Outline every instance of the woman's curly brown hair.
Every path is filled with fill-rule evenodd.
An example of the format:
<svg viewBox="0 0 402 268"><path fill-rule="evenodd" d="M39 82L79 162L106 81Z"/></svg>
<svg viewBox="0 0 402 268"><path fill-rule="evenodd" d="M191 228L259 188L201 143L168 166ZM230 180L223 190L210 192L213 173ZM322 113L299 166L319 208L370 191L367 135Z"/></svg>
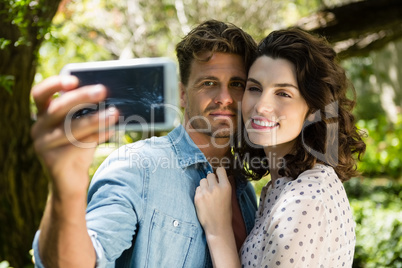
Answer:
<svg viewBox="0 0 402 268"><path fill-rule="evenodd" d="M293 63L296 69L298 87L309 108L308 117L305 122L302 131L297 138L293 152L284 157L279 174L285 176L296 178L304 171L312 168L316 163L320 163L332 166L342 182L343 182L358 174L355 162L361 158L366 146L362 139L363 133L358 130L355 125L355 119L352 113L356 97L354 89L347 78L344 70L337 61L336 53L324 38L318 37L298 29L281 30L270 33L258 46L258 54L254 60L261 56L285 59ZM239 133L235 147L233 148L236 159L235 163L241 162L245 159L260 159L260 166L252 165L246 161L234 168L241 169L249 179L257 180L269 173L266 156L262 148L258 148L249 142L244 127ZM348 99L347 94L349 88L353 94L353 99Z"/></svg>

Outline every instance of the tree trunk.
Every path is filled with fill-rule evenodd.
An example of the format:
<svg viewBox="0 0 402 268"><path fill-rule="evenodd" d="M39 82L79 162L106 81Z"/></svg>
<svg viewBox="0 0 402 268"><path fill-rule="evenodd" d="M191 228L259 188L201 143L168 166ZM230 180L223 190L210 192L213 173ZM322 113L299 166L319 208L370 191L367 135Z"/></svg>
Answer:
<svg viewBox="0 0 402 268"><path fill-rule="evenodd" d="M29 252L34 234L39 225L47 195L47 176L35 154L30 136L30 130L32 123L30 108L30 91L36 70L37 60L37 52L43 38L43 33L47 31L50 22L56 12L59 1L42 1L35 6L28 6L10 12L12 1L1 1L0 10L10 10L9 14L0 13L0 64L0 99L2 103L0 107L0 141L2 150L0 152L0 259L9 261L10 265L17 268L26 266L31 263ZM16 23L17 15L22 17L29 23L25 25Z"/></svg>

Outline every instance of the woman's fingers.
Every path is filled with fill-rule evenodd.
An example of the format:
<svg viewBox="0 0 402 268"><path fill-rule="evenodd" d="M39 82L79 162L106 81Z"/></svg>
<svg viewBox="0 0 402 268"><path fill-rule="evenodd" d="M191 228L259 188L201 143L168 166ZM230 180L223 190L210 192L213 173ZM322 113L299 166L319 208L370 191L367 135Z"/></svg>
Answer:
<svg viewBox="0 0 402 268"><path fill-rule="evenodd" d="M231 205L231 187L224 168L218 168L216 171L216 175L212 173L208 174L207 178L201 179L199 188L197 187L194 200L198 218L206 233L214 234L219 233L223 226L228 226L231 222L232 218ZM217 181L219 176L219 182Z"/></svg>
<svg viewBox="0 0 402 268"><path fill-rule="evenodd" d="M227 176L226 170L222 167L218 167L216 171L216 172L218 179L220 185L225 186L229 184L230 186L230 183Z"/></svg>
<svg viewBox="0 0 402 268"><path fill-rule="evenodd" d="M209 186L208 181L206 178L204 178L200 180L200 187L201 189L208 188L208 184Z"/></svg>
<svg viewBox="0 0 402 268"><path fill-rule="evenodd" d="M207 175L207 179L209 187L212 188L216 186L218 182L217 179L216 175L214 173L210 173Z"/></svg>
<svg viewBox="0 0 402 268"><path fill-rule="evenodd" d="M203 179L200 181L200 186L207 188L213 189L216 186L222 186L226 187L229 185L230 187L230 183L226 173L226 170L222 167L218 167L216 171L216 176L214 173L210 173L206 176L208 177Z"/></svg>

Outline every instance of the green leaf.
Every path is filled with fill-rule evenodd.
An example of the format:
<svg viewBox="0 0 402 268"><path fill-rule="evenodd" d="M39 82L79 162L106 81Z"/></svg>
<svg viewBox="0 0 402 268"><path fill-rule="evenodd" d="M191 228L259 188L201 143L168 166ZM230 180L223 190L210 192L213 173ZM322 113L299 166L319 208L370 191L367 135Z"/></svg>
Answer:
<svg viewBox="0 0 402 268"><path fill-rule="evenodd" d="M3 38L0 38L0 49L3 50L9 45L11 44L11 40Z"/></svg>
<svg viewBox="0 0 402 268"><path fill-rule="evenodd" d="M4 261L0 262L0 268L13 268L9 266L9 262L7 261Z"/></svg>
<svg viewBox="0 0 402 268"><path fill-rule="evenodd" d="M0 75L0 87L3 87L11 96L13 92L12 89L15 83L15 77L12 75Z"/></svg>

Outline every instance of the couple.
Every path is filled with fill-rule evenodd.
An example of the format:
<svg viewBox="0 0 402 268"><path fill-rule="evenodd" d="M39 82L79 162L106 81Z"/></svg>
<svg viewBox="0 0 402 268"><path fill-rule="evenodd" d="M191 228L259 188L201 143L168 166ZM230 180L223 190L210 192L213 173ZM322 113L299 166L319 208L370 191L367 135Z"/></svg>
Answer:
<svg viewBox="0 0 402 268"><path fill-rule="evenodd" d="M364 145L354 123L351 111L354 103L346 98L347 81L343 70L335 62L335 52L322 40L297 30L275 31L257 46L250 36L234 25L209 20L194 28L176 47L180 71L181 106L185 108L184 122L164 137L153 138L124 146L112 153L99 168L90 183L88 173L95 148L83 149L70 144L65 135L63 120L70 109L81 103L97 103L106 97L106 89L101 86L89 86L76 89L78 82L74 77L51 77L35 87L32 93L38 109L38 119L31 131L36 149L50 175L50 195L40 226L33 243L36 266L44 267L212 267L251 266L255 267L348 266L352 265L355 239L353 218L342 183L355 174L355 161L352 155L364 153ZM112 132L98 132L99 120L106 118L113 124L118 118L118 111L108 110L99 115L75 120L71 126L74 137L82 142L104 142L111 136ZM271 173L271 181L262 191L258 211L254 190L248 180L258 178ZM173 164L169 167L156 167L159 158L169 158ZM257 165L247 161L241 166L232 164L240 159L257 159ZM234 127L242 115L243 125L236 136ZM229 159L231 164L226 170L219 167ZM66 91L61 97L53 99L53 94L60 91ZM237 113L241 102L243 115Z"/></svg>

